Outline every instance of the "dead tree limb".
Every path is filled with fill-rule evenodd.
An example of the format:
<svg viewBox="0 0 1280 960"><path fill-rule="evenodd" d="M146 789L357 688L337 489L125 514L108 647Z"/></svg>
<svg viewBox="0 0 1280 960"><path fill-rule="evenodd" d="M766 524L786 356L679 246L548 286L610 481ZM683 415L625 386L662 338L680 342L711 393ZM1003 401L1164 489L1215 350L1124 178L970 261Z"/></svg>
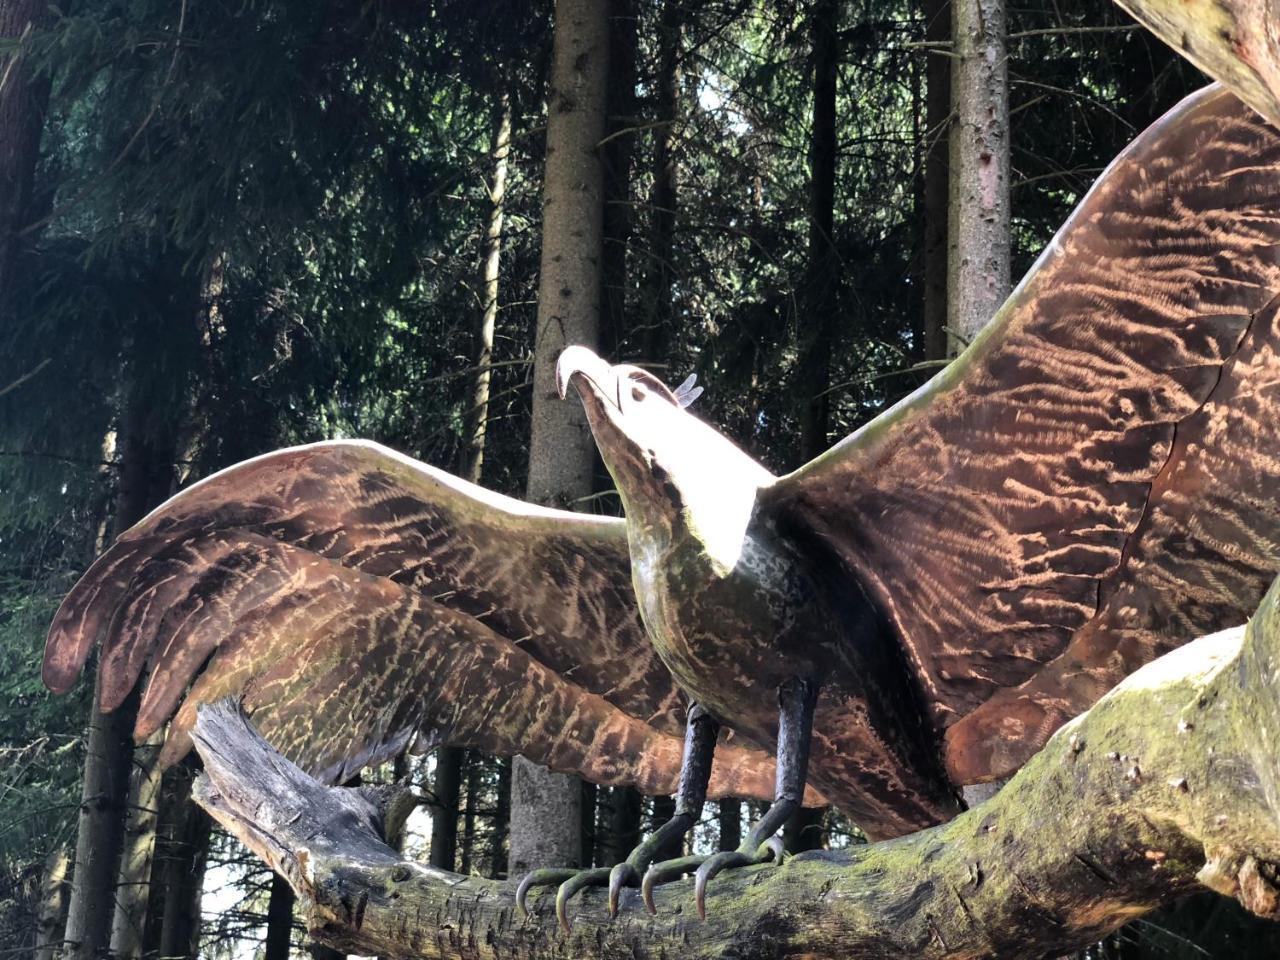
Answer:
<svg viewBox="0 0 1280 960"><path fill-rule="evenodd" d="M717 878L709 897L709 921L697 920L688 881L659 889L657 917L648 917L631 891L617 920L608 920L601 895L588 896L579 904L570 936L558 933L549 895L541 897L527 920L515 911L512 884L460 877L404 860L380 839L386 818L403 816L406 793L324 788L270 749L232 704L203 708L194 735L207 772L197 786L198 802L290 882L315 937L349 952L408 957L776 958L799 957L1035 958L1085 945L1143 912L1206 884L1262 915L1280 918L1280 586L1273 588L1252 625L1197 640L1142 669L1064 729L994 798L947 824L887 843L796 856L779 868L754 868Z"/></svg>

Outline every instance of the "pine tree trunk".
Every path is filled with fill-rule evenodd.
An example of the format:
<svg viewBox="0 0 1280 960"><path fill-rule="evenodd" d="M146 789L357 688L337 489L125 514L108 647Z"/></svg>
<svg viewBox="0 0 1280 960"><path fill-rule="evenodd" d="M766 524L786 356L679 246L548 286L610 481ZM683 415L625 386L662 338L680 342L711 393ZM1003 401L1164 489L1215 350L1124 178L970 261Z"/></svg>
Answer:
<svg viewBox="0 0 1280 960"><path fill-rule="evenodd" d="M69 890L67 877L71 861L67 850L61 846L49 854L45 864L40 911L37 921L36 947L33 953L33 960L54 960L61 948L66 922Z"/></svg>
<svg viewBox="0 0 1280 960"><path fill-rule="evenodd" d="M923 204L924 237L923 244L923 307L924 357L932 361L947 358L947 288L950 126L952 113L951 80L952 63L945 50L926 49L925 142ZM949 43L951 38L951 0L924 0L925 41L934 44Z"/></svg>
<svg viewBox="0 0 1280 960"><path fill-rule="evenodd" d="M432 825L430 859L431 865L451 871L455 869L457 849L458 825L462 767L466 751L462 748L441 747L437 750L432 792L437 805L432 812Z"/></svg>
<svg viewBox="0 0 1280 960"><path fill-rule="evenodd" d="M161 958L195 958L198 952L203 884L210 839L211 823L206 813L192 801L190 788L195 766L185 763L166 771L161 791L161 823L157 830L156 867L152 874L158 879L163 904L156 927L156 947Z"/></svg>
<svg viewBox="0 0 1280 960"><path fill-rule="evenodd" d="M471 875L473 867L477 842L477 819L481 766L479 758L474 751L466 751L464 762L466 792L463 811L463 826L459 872L465 876Z"/></svg>
<svg viewBox="0 0 1280 960"><path fill-rule="evenodd" d="M1004 0L952 0L953 51L952 94L955 117L950 140L950 193L948 279L948 327L953 336L952 353L972 341L1010 292L1010 150L1006 45L1006 14Z"/></svg>
<svg viewBox="0 0 1280 960"><path fill-rule="evenodd" d="M642 813L642 796L634 787L616 786L608 790L607 819L598 845L599 853L598 859L601 866L612 866L624 860L639 842Z"/></svg>
<svg viewBox="0 0 1280 960"><path fill-rule="evenodd" d="M115 711L104 715L97 709L98 689L95 670L94 702L86 740L86 757L71 896L68 912L65 956L71 960L91 960L110 949L116 890L124 844L133 749L132 730L140 696L136 688ZM116 535L129 528L172 493L176 440L173 432L153 433L145 425L149 414L135 389L128 400L123 422L119 488L114 529Z"/></svg>
<svg viewBox="0 0 1280 960"><path fill-rule="evenodd" d="M838 32L840 7L839 0L817 0L812 10L810 23L813 69L813 117L809 150L810 172L808 257L800 297L802 306L799 324L799 354L797 362L797 385L801 395L800 438L800 460L805 463L823 452L828 446L830 363L835 334L835 296L839 279L839 262L834 246L834 196L837 147L836 126L836 82L839 63Z"/></svg>
<svg viewBox="0 0 1280 960"><path fill-rule="evenodd" d="M156 846L147 903L147 921L142 946L142 956L182 959L196 956L200 938L200 910L212 823L206 813L191 800L191 782L196 765L188 761L166 770L160 780L160 812L156 824Z"/></svg>
<svg viewBox="0 0 1280 960"><path fill-rule="evenodd" d="M117 960L139 960L142 956L149 888L152 877L161 776L158 756L164 734L158 733L134 750L134 764L128 800L129 808L125 847L121 860L111 938L111 952Z"/></svg>
<svg viewBox="0 0 1280 960"><path fill-rule="evenodd" d="M509 829L511 806L511 758L497 758L498 772L495 807L492 830L492 846L489 876L495 879L505 878L507 874L507 838Z"/></svg>
<svg viewBox="0 0 1280 960"><path fill-rule="evenodd" d="M634 215L631 184L635 150L637 60L638 52L638 13L635 0L610 0L610 44L606 142L601 152L605 178L605 194L603 218L602 309L600 343L605 356L620 359L622 343L629 332L627 310L629 281L628 250L633 230Z"/></svg>
<svg viewBox="0 0 1280 960"><path fill-rule="evenodd" d="M35 76L23 53L0 55L0 213L0 326L8 326L12 307L11 286L21 238L18 233L27 225L31 207L32 185L49 91L48 78ZM47 25L50 13L48 0L0 0L0 41L20 38Z"/></svg>
<svg viewBox="0 0 1280 960"><path fill-rule="evenodd" d="M653 163L653 182L650 200L651 222L643 358L652 362L660 362L666 359L669 333L674 323L674 287L677 277L674 269L676 216L679 199L679 171L677 157L677 122L680 115L680 97L684 7L680 0L665 0L662 6L659 30L659 63L657 79L657 109Z"/></svg>
<svg viewBox="0 0 1280 960"><path fill-rule="evenodd" d="M266 935L262 960L289 960L292 937L292 921L295 898L292 888L280 875L273 872L269 898Z"/></svg>
<svg viewBox="0 0 1280 960"><path fill-rule="evenodd" d="M503 90L494 114L490 154L492 169L481 281L483 307L476 335L474 358L476 370L467 422L467 444L462 473L471 482L477 483L481 480L487 427L495 328L499 305L499 288L506 185L512 129L512 107L509 93Z"/></svg>
<svg viewBox="0 0 1280 960"><path fill-rule="evenodd" d="M594 444L580 404L560 402L555 385L555 363L563 348L572 344L598 346L603 228L603 173L597 148L604 134L608 67L608 6L595 0L556 0L553 62L548 102L541 259L533 376L532 415L527 500L570 508L592 492L595 457ZM513 764L509 870L513 876L535 867L576 865L581 861L581 791L577 778L552 773L520 757Z"/></svg>
<svg viewBox="0 0 1280 960"><path fill-rule="evenodd" d="M735 850L742 842L742 802L735 798L724 798L719 801L717 814L719 831L719 850Z"/></svg>

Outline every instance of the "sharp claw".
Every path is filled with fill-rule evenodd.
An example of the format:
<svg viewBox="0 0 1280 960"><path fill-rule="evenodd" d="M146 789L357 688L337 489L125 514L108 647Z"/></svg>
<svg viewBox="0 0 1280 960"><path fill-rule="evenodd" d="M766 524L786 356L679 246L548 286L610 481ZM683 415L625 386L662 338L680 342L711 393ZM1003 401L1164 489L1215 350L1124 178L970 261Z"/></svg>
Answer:
<svg viewBox="0 0 1280 960"><path fill-rule="evenodd" d="M653 890L656 880L655 872L652 867L645 874L641 882L641 892L644 905L650 915L656 915L656 907L653 896Z"/></svg>
<svg viewBox="0 0 1280 960"><path fill-rule="evenodd" d="M695 875L695 902L700 919L705 921L706 917L705 900L706 888L710 880L723 870L729 867L749 865L754 861L739 851L727 851L716 854L711 857L699 867Z"/></svg>
<svg viewBox="0 0 1280 960"><path fill-rule="evenodd" d="M695 877L695 901L699 916L702 920L706 920L705 898L707 886L710 880L726 869L748 866L767 862L776 857L780 864L783 847L781 838L774 838L760 845L753 855L743 852L742 847L738 850L720 852L708 858L697 870Z"/></svg>
<svg viewBox="0 0 1280 960"><path fill-rule="evenodd" d="M627 886L636 886L639 881L639 877L635 868L629 863L624 861L614 866L609 874L608 911L610 918L616 918L621 890Z"/></svg>
<svg viewBox="0 0 1280 960"><path fill-rule="evenodd" d="M575 872L561 884L557 892L556 901L556 912L562 930L567 934L571 932L571 924L567 915L567 902L582 889L592 886L603 886L609 880L610 872L608 868L596 868Z"/></svg>
<svg viewBox="0 0 1280 960"><path fill-rule="evenodd" d="M571 878L577 871L565 868L545 868L532 871L525 875L519 883L516 894L516 903L524 916L529 916L526 900L529 890L536 886L546 886L557 885Z"/></svg>
<svg viewBox="0 0 1280 960"><path fill-rule="evenodd" d="M656 907L653 897L653 887L676 880L693 871L708 859L704 856L694 855L652 864L641 881L642 898L650 914L656 914Z"/></svg>
<svg viewBox="0 0 1280 960"><path fill-rule="evenodd" d="M527 874L521 880L518 886L516 894L516 900L518 908L523 916L528 917L529 913L526 901L527 894L529 889L532 884L532 874Z"/></svg>

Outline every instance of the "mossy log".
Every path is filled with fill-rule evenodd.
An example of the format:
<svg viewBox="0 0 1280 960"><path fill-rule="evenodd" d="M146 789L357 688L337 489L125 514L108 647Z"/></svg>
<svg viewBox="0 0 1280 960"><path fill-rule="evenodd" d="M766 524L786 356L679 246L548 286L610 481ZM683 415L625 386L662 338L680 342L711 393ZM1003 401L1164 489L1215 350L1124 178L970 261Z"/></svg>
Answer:
<svg viewBox="0 0 1280 960"><path fill-rule="evenodd" d="M230 703L203 708L194 734L206 771L196 795L209 812L290 882L314 937L348 952L403 957L782 958L1029 958L1051 956L1085 944L1154 907L1207 885L1266 917L1280 918L1280 592L1274 586L1251 625L1200 639L1136 672L1084 715L1069 723L994 797L948 823L898 840L843 850L800 854L779 867L760 867L723 874L710 888L707 922L697 920L688 880L659 888L657 917L645 913L635 891L626 891L619 917L609 920L600 890L577 901L570 935L558 931L550 894L535 898L529 919L515 911L513 884L461 877L405 860L380 839L388 818L399 819L412 802L405 790L334 789L320 785L274 752Z"/></svg>

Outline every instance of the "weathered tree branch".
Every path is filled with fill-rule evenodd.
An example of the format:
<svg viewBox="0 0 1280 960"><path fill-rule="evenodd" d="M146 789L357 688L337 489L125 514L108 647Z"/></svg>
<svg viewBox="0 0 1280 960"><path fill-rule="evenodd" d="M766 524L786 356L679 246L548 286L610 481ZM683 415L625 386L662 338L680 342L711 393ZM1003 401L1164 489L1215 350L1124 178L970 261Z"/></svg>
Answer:
<svg viewBox="0 0 1280 960"><path fill-rule="evenodd" d="M754 958L857 956L861 958L1034 958L1080 946L1163 902L1207 884L1263 916L1280 917L1280 592L1276 586L1251 626L1200 639L1145 667L1064 729L994 798L949 823L896 841L795 857L779 868L762 867L724 875L712 885L707 923L695 918L689 881L659 888L657 917L645 914L634 891L625 894L620 917L610 922L598 891L578 904L572 935L558 933L550 896L539 897L529 920L515 912L512 884L460 877L404 860L379 837L386 818L404 815L406 792L324 788L274 752L229 703L203 709L194 735L206 769L196 795L213 816L290 881L314 936L346 951L389 956L495 958L501 957Z"/></svg>

